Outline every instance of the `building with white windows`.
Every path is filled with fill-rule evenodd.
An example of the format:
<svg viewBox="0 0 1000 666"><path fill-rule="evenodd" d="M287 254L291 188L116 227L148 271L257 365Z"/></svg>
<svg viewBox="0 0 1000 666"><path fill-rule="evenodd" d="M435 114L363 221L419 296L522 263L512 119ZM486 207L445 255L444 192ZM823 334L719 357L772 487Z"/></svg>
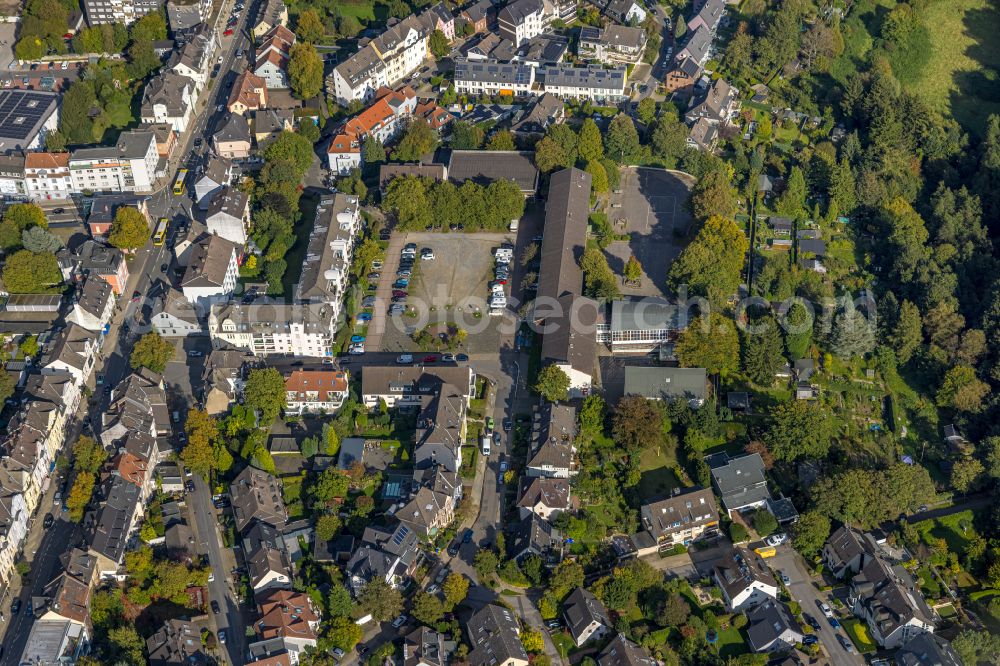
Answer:
<svg viewBox="0 0 1000 666"><path fill-rule="evenodd" d="M185 297L189 302L207 307L210 303L228 299L235 290L238 277L238 260L240 249L236 244L214 233L209 233L192 242L187 268L181 280L181 288Z"/></svg>
<svg viewBox="0 0 1000 666"><path fill-rule="evenodd" d="M69 167L73 190L78 193L95 192L150 192L153 188L157 163L159 158L155 136L152 132L136 131L122 132L115 146L78 149L70 154Z"/></svg>
<svg viewBox="0 0 1000 666"><path fill-rule="evenodd" d="M158 0L84 0L84 8L88 25L92 26L100 24L116 24L127 25L147 14L158 11L163 3Z"/></svg>
<svg viewBox="0 0 1000 666"><path fill-rule="evenodd" d="M195 83L195 99L204 88L211 73L213 65L212 60L217 44L215 33L208 24L201 24L187 40L179 50L173 52L167 63L165 68L192 79Z"/></svg>
<svg viewBox="0 0 1000 666"><path fill-rule="evenodd" d="M194 80L172 71L167 70L157 75L148 82L144 91L140 110L142 123L163 123L169 124L178 134L185 132L193 115L196 96L196 85Z"/></svg>
<svg viewBox="0 0 1000 666"><path fill-rule="evenodd" d="M22 196L26 195L25 170L26 156L21 153L10 153L12 154L0 156L0 195Z"/></svg>
<svg viewBox="0 0 1000 666"><path fill-rule="evenodd" d="M324 304L284 304L265 300L246 304L235 302L212 305L208 320L209 333L216 347L235 347L263 357L275 354L314 357L328 357L333 355L332 348L334 325L329 306Z"/></svg>
<svg viewBox="0 0 1000 666"><path fill-rule="evenodd" d="M514 0L497 12L499 32L502 37L511 41L516 47L542 33L550 22L545 10L545 3L541 0Z"/></svg>
<svg viewBox="0 0 1000 666"><path fill-rule="evenodd" d="M359 199L355 196L339 193L322 195L316 210L315 220L309 241L300 279L295 288L295 300L300 302L321 303L329 307L329 314L335 323L340 318L343 302L349 282L349 274L354 246L361 223Z"/></svg>
<svg viewBox="0 0 1000 666"><path fill-rule="evenodd" d="M208 231L234 243L241 247L246 243L250 226L250 209L248 196L236 188L226 185L215 195L207 209L206 224Z"/></svg>
<svg viewBox="0 0 1000 666"><path fill-rule="evenodd" d="M417 105L417 98L415 93L408 85L397 91L386 88L379 89L372 104L345 124L343 130L335 134L327 150L329 168L335 173L345 175L362 164L362 147L365 138L370 137L376 138L384 144L398 134L404 126L406 121L412 118Z"/></svg>
<svg viewBox="0 0 1000 666"><path fill-rule="evenodd" d="M575 67L570 64L557 64L539 68L537 75L540 80L544 91L560 97L594 101L603 103L620 101L626 98L627 69L624 65L609 69L594 64L585 68Z"/></svg>
<svg viewBox="0 0 1000 666"><path fill-rule="evenodd" d="M534 88L535 80L535 68L528 64L515 62L503 63L493 60L457 60L455 64L454 77L455 89L458 94L471 95L493 95L504 94L516 96L526 96L535 94Z"/></svg>
<svg viewBox="0 0 1000 666"><path fill-rule="evenodd" d="M23 156L24 194L34 201L61 200L69 199L74 190L69 167L70 153L65 153L30 152Z"/></svg>
<svg viewBox="0 0 1000 666"><path fill-rule="evenodd" d="M391 86L402 80L418 68L429 55L427 40L432 31L431 25L438 25L441 21L439 9L432 7L419 16L411 15L402 20L391 23L385 31L348 59L337 65L327 82L328 92L332 89L332 93L338 103L345 105L355 100L368 101L382 86ZM433 14L432 18L424 18L427 13Z"/></svg>

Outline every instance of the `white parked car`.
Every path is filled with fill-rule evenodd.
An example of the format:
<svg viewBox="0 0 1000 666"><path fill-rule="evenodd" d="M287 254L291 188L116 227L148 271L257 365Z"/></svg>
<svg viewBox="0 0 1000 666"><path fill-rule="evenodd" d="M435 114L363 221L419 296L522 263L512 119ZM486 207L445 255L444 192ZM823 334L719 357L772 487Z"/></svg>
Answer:
<svg viewBox="0 0 1000 666"><path fill-rule="evenodd" d="M788 537L786 533L776 533L769 536L765 539L765 543L770 546L776 546L781 545L787 542Z"/></svg>

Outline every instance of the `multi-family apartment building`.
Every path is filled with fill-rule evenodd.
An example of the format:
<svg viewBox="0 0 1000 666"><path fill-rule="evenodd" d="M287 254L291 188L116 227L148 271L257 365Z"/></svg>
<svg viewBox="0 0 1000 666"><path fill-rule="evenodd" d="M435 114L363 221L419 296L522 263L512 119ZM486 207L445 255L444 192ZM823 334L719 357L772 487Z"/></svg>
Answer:
<svg viewBox="0 0 1000 666"><path fill-rule="evenodd" d="M360 167L363 159L362 150L364 140L369 137L376 138L384 144L398 134L413 115L417 105L416 93L408 85L395 91L387 87L380 88L376 93L372 104L345 124L343 130L334 136L328 148L328 166L334 173L347 174L351 169Z"/></svg>
<svg viewBox="0 0 1000 666"><path fill-rule="evenodd" d="M496 95L503 94L517 96L526 96L535 94L535 68L528 64L515 62L503 63L493 60L470 60L464 59L455 61L454 80L456 93L467 95Z"/></svg>
<svg viewBox="0 0 1000 666"><path fill-rule="evenodd" d="M335 322L340 318L343 302L349 282L349 274L354 245L361 225L360 204L357 196L339 193L322 195L316 211L314 227L311 232L299 282L295 289L295 300L300 301L328 305L328 314Z"/></svg>
<svg viewBox="0 0 1000 666"><path fill-rule="evenodd" d="M655 541L658 548L670 548L678 544L687 544L700 538L706 534L717 534L719 518L712 489L704 488L692 488L677 492L669 497L644 503L639 510L643 527Z"/></svg>
<svg viewBox="0 0 1000 666"><path fill-rule="evenodd" d="M430 33L426 23L418 16L411 15L401 21L394 22L381 34L345 61L337 65L332 74L332 92L338 103L346 105L355 100L368 101L382 86L392 86L418 68L428 55L427 39Z"/></svg>
<svg viewBox="0 0 1000 666"><path fill-rule="evenodd" d="M260 356L279 354L314 357L332 356L332 348L334 325L328 305L307 303L297 304L288 304L265 301L257 301L247 304L233 302L213 305L208 318L208 329L214 345L235 347Z"/></svg>
<svg viewBox="0 0 1000 666"><path fill-rule="evenodd" d="M206 223L208 231L242 247L247 242L250 226L250 217L249 198L245 193L233 187L226 185L215 195L207 209Z"/></svg>
<svg viewBox="0 0 1000 666"><path fill-rule="evenodd" d="M204 235L193 243L187 267L181 281L181 289L188 302L206 306L210 303L228 299L235 290L238 277L238 260L240 249L236 244L214 233Z"/></svg>
<svg viewBox="0 0 1000 666"><path fill-rule="evenodd" d="M157 0L85 0L83 4L88 24L93 26L99 24L120 24L127 25L147 14L158 11L163 3Z"/></svg>
<svg viewBox="0 0 1000 666"><path fill-rule="evenodd" d="M0 195L17 197L26 195L25 168L26 156L22 153L12 153L8 155L0 156Z"/></svg>
<svg viewBox="0 0 1000 666"><path fill-rule="evenodd" d="M29 152L23 158L23 175L24 179L23 190L24 194L33 201L64 200L69 198L74 191L69 167L70 153Z"/></svg>
<svg viewBox="0 0 1000 666"><path fill-rule="evenodd" d="M581 28L580 36L578 42L578 55L582 58L598 61L604 63L637 64L642 57L647 41L645 29L612 24L603 29L590 27Z"/></svg>
<svg viewBox="0 0 1000 666"><path fill-rule="evenodd" d="M73 191L78 193L95 192L152 192L158 158L157 144L153 132L128 131L122 133L114 146L77 149L70 154L69 165Z"/></svg>
<svg viewBox="0 0 1000 666"><path fill-rule="evenodd" d="M212 60L217 44L215 32L209 25L203 23L185 38L184 44L169 57L165 68L183 76L188 77L195 82L195 98L204 90L212 70Z"/></svg>
<svg viewBox="0 0 1000 666"><path fill-rule="evenodd" d="M618 102L626 97L627 69L623 66L607 69L600 66L576 67L570 64L560 64L537 66L522 62L503 63L492 59L474 60L456 60L454 80L456 93L470 95L496 95L533 96L545 93L564 98L583 99L600 102Z"/></svg>
<svg viewBox="0 0 1000 666"><path fill-rule="evenodd" d="M498 22L499 32L502 37L511 41L516 47L542 33L551 22L551 16L546 14L544 0L514 0L498 11Z"/></svg>
<svg viewBox="0 0 1000 666"><path fill-rule="evenodd" d="M623 66L608 69L593 65L585 68L575 67L569 64L557 64L538 68L543 91L565 98L589 100L600 102L618 102L626 97L627 68Z"/></svg>
<svg viewBox="0 0 1000 666"><path fill-rule="evenodd" d="M195 82L186 76L167 70L157 75L148 82L144 91L140 109L141 119L143 123L167 123L178 133L185 132L194 113L194 103L197 96Z"/></svg>
<svg viewBox="0 0 1000 666"><path fill-rule="evenodd" d="M285 384L287 399L285 413L289 415L331 413L339 409L348 396L348 385L347 374L340 370L295 370L286 377Z"/></svg>

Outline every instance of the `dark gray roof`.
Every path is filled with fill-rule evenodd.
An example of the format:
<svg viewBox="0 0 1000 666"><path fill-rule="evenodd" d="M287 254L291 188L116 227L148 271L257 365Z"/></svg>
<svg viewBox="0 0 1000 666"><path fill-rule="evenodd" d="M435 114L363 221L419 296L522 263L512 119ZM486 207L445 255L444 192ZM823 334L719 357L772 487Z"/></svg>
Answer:
<svg viewBox="0 0 1000 666"><path fill-rule="evenodd" d="M749 622L747 632L750 643L756 652L766 649L775 650L773 643L781 637L783 633L790 630L801 637L802 629L791 613L788 607L782 602L770 600L750 610L746 615Z"/></svg>
<svg viewBox="0 0 1000 666"><path fill-rule="evenodd" d="M214 139L217 145L219 142L242 141L249 143L251 138L248 120L241 114L231 113L224 124L214 133Z"/></svg>
<svg viewBox="0 0 1000 666"><path fill-rule="evenodd" d="M831 534L826 542L825 556L829 559L835 559L832 563L835 568L843 565L866 552L862 534L849 525L843 525Z"/></svg>
<svg viewBox="0 0 1000 666"><path fill-rule="evenodd" d="M768 503L768 509L780 523L783 523L795 520L799 515L791 499L787 498L772 499Z"/></svg>
<svg viewBox="0 0 1000 666"><path fill-rule="evenodd" d="M98 513L91 535L91 549L112 561L121 563L136 507L139 500L139 487L119 476L113 476L110 480L105 503Z"/></svg>
<svg viewBox="0 0 1000 666"><path fill-rule="evenodd" d="M403 645L403 666L416 666L420 665L435 666L446 666L449 660L449 652L443 635L427 627L421 626L406 635Z"/></svg>
<svg viewBox="0 0 1000 666"><path fill-rule="evenodd" d="M538 187L539 173L533 162L534 152L453 150L449 159L447 174L449 179L457 184L472 180L482 185L486 185L497 180L513 180L522 192L533 196Z"/></svg>
<svg viewBox="0 0 1000 666"><path fill-rule="evenodd" d="M519 637L519 624L513 611L494 604L489 604L477 612L467 621L466 628L472 649L467 658L471 666L491 666L495 664L502 664L512 659L528 662L528 657Z"/></svg>
<svg viewBox="0 0 1000 666"><path fill-rule="evenodd" d="M0 151L26 149L39 132L50 116L56 111L59 95L51 92L13 89L0 90Z"/></svg>
<svg viewBox="0 0 1000 666"><path fill-rule="evenodd" d="M578 645L583 634L593 622L597 622L611 629L612 625L608 618L606 610L601 602L590 592L579 586L563 601L564 615L568 629Z"/></svg>
<svg viewBox="0 0 1000 666"><path fill-rule="evenodd" d="M494 6L491 0L480 0L461 11L470 21L475 22L487 17L494 12Z"/></svg>
<svg viewBox="0 0 1000 666"><path fill-rule="evenodd" d="M825 256L826 252L825 241L818 239L800 239L798 242L798 249L800 253L805 252L814 254L820 257Z"/></svg>
<svg viewBox="0 0 1000 666"><path fill-rule="evenodd" d="M712 42L712 33L705 27L698 27L691 35L685 45L678 54L677 58L689 57L698 63L703 62L707 55Z"/></svg>
<svg viewBox="0 0 1000 666"><path fill-rule="evenodd" d="M546 66L539 69L539 77L545 86L572 86L584 88L601 90L608 94L620 94L624 91L627 71L624 66L608 69L598 65L592 65L585 67L575 67L571 64L566 63Z"/></svg>
<svg viewBox="0 0 1000 666"><path fill-rule="evenodd" d="M655 666L659 663L644 649L626 638L623 634L618 634L601 652L597 659L599 666Z"/></svg>
<svg viewBox="0 0 1000 666"><path fill-rule="evenodd" d="M718 515L713 492L706 488L689 488L680 493L666 498L645 503L640 508L640 514L643 526L654 538L718 521Z"/></svg>
<svg viewBox="0 0 1000 666"><path fill-rule="evenodd" d="M282 497L282 484L272 475L249 465L235 478L230 487L233 512L235 517L237 531L242 532L255 520L259 520L279 528L283 527L287 520L287 516Z"/></svg>
<svg viewBox="0 0 1000 666"><path fill-rule="evenodd" d="M535 408L533 420L530 445L532 451L527 467L536 468L550 467L557 469L569 469L573 466L574 458L573 444L576 433L576 411L573 406L547 403Z"/></svg>
<svg viewBox="0 0 1000 666"><path fill-rule="evenodd" d="M755 581L776 588L777 582L759 554L746 548L737 546L719 560L713 567L713 572L718 583L725 591L729 599L734 598L746 589Z"/></svg>
<svg viewBox="0 0 1000 666"><path fill-rule="evenodd" d="M511 538L508 542L508 552L514 559L530 553L541 554L548 552L559 540L559 533L549 522L532 513L520 522L515 524L511 531Z"/></svg>
<svg viewBox="0 0 1000 666"><path fill-rule="evenodd" d="M114 298L112 289L110 283L98 276L88 276L85 280L83 287L78 291L77 302L81 309L95 317L99 317L103 315L108 305L109 300Z"/></svg>
<svg viewBox="0 0 1000 666"><path fill-rule="evenodd" d="M543 7L543 0L514 0L501 9L498 14L498 20L515 25L522 23L528 15L542 11Z"/></svg>
<svg viewBox="0 0 1000 666"><path fill-rule="evenodd" d="M647 398L672 400L676 399L697 400L705 400L707 393L707 371L703 368L683 368L652 366L626 366L624 376L624 395L640 395Z"/></svg>
<svg viewBox="0 0 1000 666"><path fill-rule="evenodd" d="M115 146L75 149L71 155L71 160L94 160L127 158L132 159L139 159L145 157L148 152L151 142L155 146L156 138L153 132L147 131L132 130L121 133Z"/></svg>
<svg viewBox="0 0 1000 666"><path fill-rule="evenodd" d="M770 498L764 473L764 464L760 454L754 453L737 458L728 460L725 464L715 467L711 471L714 485L722 498L723 504L728 511L759 502Z"/></svg>
<svg viewBox="0 0 1000 666"><path fill-rule="evenodd" d="M546 206L545 229L540 254L539 286L536 299L546 298L551 301L566 294L579 295L582 291L582 271L578 265L586 245L591 175L581 170L572 168L557 172L551 176Z"/></svg>
<svg viewBox="0 0 1000 666"><path fill-rule="evenodd" d="M513 132L524 134L543 134L548 126L558 121L564 115L564 104L561 99L550 93L546 93L536 99L526 114L511 128Z"/></svg>
<svg viewBox="0 0 1000 666"><path fill-rule="evenodd" d="M947 640L935 634L927 632L919 635L904 644L895 656L896 661L899 666L963 666L963 662Z"/></svg>
<svg viewBox="0 0 1000 666"><path fill-rule="evenodd" d="M530 65L523 63L504 63L493 60L463 60L455 61L454 81L472 81L482 83L491 83L503 85L529 85L533 80L534 70ZM489 43L491 57L497 57L493 52L502 44L498 41L495 46L485 39L477 46L481 52Z"/></svg>

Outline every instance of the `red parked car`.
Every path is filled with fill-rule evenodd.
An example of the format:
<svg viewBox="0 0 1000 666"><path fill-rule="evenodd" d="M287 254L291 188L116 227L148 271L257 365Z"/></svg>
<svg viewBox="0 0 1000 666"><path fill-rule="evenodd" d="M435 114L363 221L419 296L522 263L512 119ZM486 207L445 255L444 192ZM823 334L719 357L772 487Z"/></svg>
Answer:
<svg viewBox="0 0 1000 666"><path fill-rule="evenodd" d="M223 34L225 36L231 36L234 32L232 28L228 28L230 29L225 30Z"/></svg>
<svg viewBox="0 0 1000 666"><path fill-rule="evenodd" d="M409 294L405 291L400 290L396 290L392 292L392 296L395 297L405 297Z"/></svg>
<svg viewBox="0 0 1000 666"><path fill-rule="evenodd" d="M438 360L437 356L431 355L429 356L424 357L423 362L426 363L434 363Z"/></svg>

